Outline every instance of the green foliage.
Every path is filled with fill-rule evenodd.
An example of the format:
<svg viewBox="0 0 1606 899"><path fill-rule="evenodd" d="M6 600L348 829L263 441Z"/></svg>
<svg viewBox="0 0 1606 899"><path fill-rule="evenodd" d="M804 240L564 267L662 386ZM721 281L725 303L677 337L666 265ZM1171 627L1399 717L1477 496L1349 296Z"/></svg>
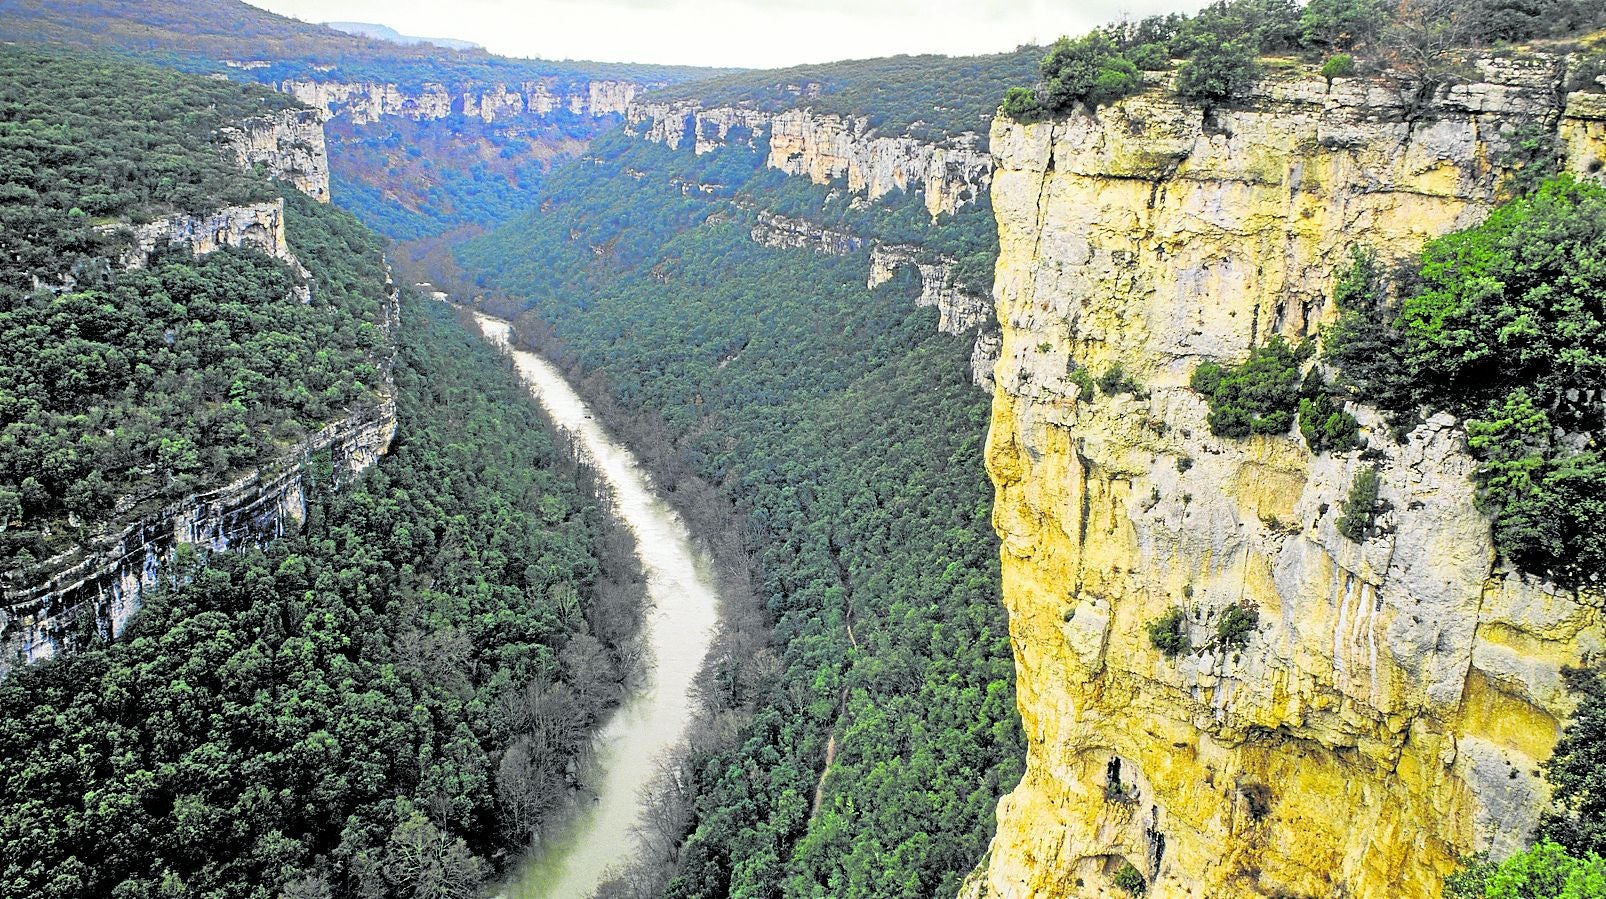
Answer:
<svg viewBox="0 0 1606 899"><path fill-rule="evenodd" d="M1298 409L1299 429L1313 453L1332 452L1347 452L1361 445L1358 422L1354 416L1342 408L1342 398L1336 395L1319 372L1313 369L1306 377L1302 386Z"/></svg>
<svg viewBox="0 0 1606 899"><path fill-rule="evenodd" d="M1508 174L1504 188L1513 195L1520 196L1533 193L1560 172L1565 150L1557 133L1542 122L1535 121L1520 125L1510 137L1510 145L1497 161Z"/></svg>
<svg viewBox="0 0 1606 899"><path fill-rule="evenodd" d="M1309 351L1305 346L1295 349L1279 336L1262 346L1254 348L1245 363L1224 366L1213 362L1202 363L1191 376L1190 386L1205 395L1211 409L1206 419L1213 435L1241 439L1256 434L1282 434L1288 431L1299 408L1301 384L1299 366Z"/></svg>
<svg viewBox="0 0 1606 899"><path fill-rule="evenodd" d="M1336 297L1342 315L1327 339L1327 358L1340 370L1340 383L1353 393L1402 415L1423 406L1455 412L1466 420L1469 445L1479 459L1480 505L1494 517L1494 537L1502 556L1517 568L1575 585L1600 584L1606 556L1606 464L1597 451L1561 434L1594 435L1603 431L1598 409L1583 398L1606 391L1606 318L1598 302L1606 281L1606 190L1562 174L1496 209L1483 224L1431 241L1407 281L1411 290L1396 311L1387 305L1383 274L1373 255L1360 250L1340 280Z"/></svg>
<svg viewBox="0 0 1606 899"><path fill-rule="evenodd" d="M1384 4L1378 0L1310 0L1300 15L1301 40L1305 47L1338 51L1350 51L1371 44L1378 36L1387 16ZM1339 52L1330 57L1323 68L1323 75L1329 79L1351 73L1347 71L1328 72L1328 65L1341 58L1349 59L1351 68L1354 61L1348 52Z"/></svg>
<svg viewBox="0 0 1606 899"><path fill-rule="evenodd" d="M1593 853L1581 857L1570 854L1561 846L1551 841L1541 841L1530 849L1516 854L1497 864L1482 858L1473 859L1469 865L1446 880L1445 899L1595 899L1606 894L1606 859Z"/></svg>
<svg viewBox="0 0 1606 899"><path fill-rule="evenodd" d="M289 884L336 885L340 895L399 897L473 894L490 855L524 845L498 771L507 749L532 733L529 712L538 705L549 724L538 736L551 751L532 768L546 784L549 804L564 790L564 765L580 751L619 674L609 666L573 665L574 648L630 624L630 611L601 602L600 512L566 474L541 419L506 363L472 337L437 304L408 299L397 366L399 433L391 452L372 472L332 493L311 476L305 525L262 549L181 557L177 584L149 597L120 640L15 672L0 684L0 782L27 787L0 791L0 882L9 896L164 896L180 885L192 895L267 899ZM576 589L590 598L589 620L566 617L552 597Z"/></svg>
<svg viewBox="0 0 1606 899"><path fill-rule="evenodd" d="M265 180L240 172L212 139L229 120L285 105L255 90L130 64L10 48L0 52L0 146L0 277L0 342L8 351L0 366L0 495L15 497L20 526L0 533L0 566L24 557L49 558L82 537L84 522L103 523L115 508L145 510L283 454L288 446L335 419L371 404L390 350L384 335L385 277L377 240L350 217L291 192L286 198L286 234L313 277L311 302L303 303L295 291L303 278L282 262L255 251L225 250L199 258L160 247L144 268L128 270L118 260L128 243L112 228L98 229L77 210L91 207L97 217L145 218L172 210L199 211L277 195Z"/></svg>
<svg viewBox="0 0 1606 899"><path fill-rule="evenodd" d="M1190 641L1186 631L1186 614L1180 606L1173 606L1166 613L1148 622L1145 627L1150 643L1169 658L1190 651Z"/></svg>
<svg viewBox="0 0 1606 899"><path fill-rule="evenodd" d="M1142 85L1137 67L1120 54L1113 41L1102 33L1093 32L1075 40L1063 37L1051 45L1041 64L1042 84L1038 91L1044 109L1055 112L1063 111L1084 103L1092 107L1109 103L1135 92Z"/></svg>
<svg viewBox="0 0 1606 899"><path fill-rule="evenodd" d="M1243 94L1260 76L1260 68L1256 60L1255 48L1242 39L1226 39L1219 42L1201 42L1187 61L1178 69L1175 84L1178 94L1189 101L1207 105L1224 101Z"/></svg>
<svg viewBox="0 0 1606 899"><path fill-rule="evenodd" d="M1045 109L1035 90L1031 88L1015 86L1007 89L1000 110L1004 116L1020 122L1033 122L1045 115Z"/></svg>
<svg viewBox="0 0 1606 899"><path fill-rule="evenodd" d="M1338 532L1349 540L1359 543L1365 541L1383 508L1379 500L1381 477L1377 466L1368 466L1358 470L1347 498L1342 504L1341 513L1336 525Z"/></svg>
<svg viewBox="0 0 1606 899"><path fill-rule="evenodd" d="M1389 306L1385 273L1374 251L1362 246L1352 247L1350 264L1339 274L1334 293L1334 302L1340 315L1324 338L1323 357L1337 369L1337 385L1350 396L1397 413L1414 407L1420 386L1405 359L1405 342L1395 325L1396 311Z"/></svg>
<svg viewBox="0 0 1606 899"><path fill-rule="evenodd" d="M1597 857L1606 852L1606 669L1597 662L1587 667L1565 669L1563 673L1568 688L1579 703L1545 767L1545 774L1553 789L1554 811L1547 815L1541 826L1541 832L1579 857Z"/></svg>
<svg viewBox="0 0 1606 899"><path fill-rule="evenodd" d="M1145 880L1141 873L1128 861L1123 861L1121 866L1116 872L1112 879L1113 885L1118 888L1133 896L1139 896L1146 893L1147 885Z"/></svg>
<svg viewBox="0 0 1606 899"><path fill-rule="evenodd" d="M1217 639L1223 647L1238 647L1247 643L1259 622L1259 612L1257 607L1248 603L1240 603L1229 606L1223 610L1217 621L1216 628Z"/></svg>
<svg viewBox="0 0 1606 899"><path fill-rule="evenodd" d="M1346 53L1338 53L1326 58L1319 73L1330 83L1334 78L1352 76L1356 71L1356 64L1353 56Z"/></svg>
<svg viewBox="0 0 1606 899"><path fill-rule="evenodd" d="M1124 393L1136 396L1141 395L1141 386L1126 372L1119 362L1110 365L1098 378L1097 385L1102 392L1109 396L1113 396Z"/></svg>
<svg viewBox="0 0 1606 899"><path fill-rule="evenodd" d="M1095 380L1089 370L1081 366L1076 366L1067 374L1067 379L1078 388L1078 399L1084 401L1091 401L1095 396L1096 385Z"/></svg>
<svg viewBox="0 0 1606 899"><path fill-rule="evenodd" d="M989 406L968 382L969 339L936 333L934 311L915 307L913 283L865 290L866 259L769 249L752 244L750 206L823 214L818 187L762 169L764 154L730 147L698 157L636 140L605 138L591 147L596 163L564 167L548 179L543 213L530 213L463 249L464 267L488 273L481 292L503 292L498 309L532 308L520 326L549 352L570 362L603 416L624 434L691 511L743 512L739 543L751 551L754 603L774 624L771 638L723 649L712 664L721 677L706 695L729 739L703 742L691 760L692 820L666 891L669 896L919 897L952 894L991 839L996 799L1018 779L1023 747L1015 717L1007 623L997 600L997 542L989 527L990 493L980 457ZM858 219L864 229L906 227L918 243L938 236L918 206L907 220ZM829 735L837 750L817 813L811 808ZM669 177L730 186L715 195L685 195Z"/></svg>
<svg viewBox="0 0 1606 899"><path fill-rule="evenodd" d="M95 226L116 219L143 221L170 211L205 212L221 206L270 199L275 193L265 181L239 171L217 142L219 129L243 119L295 105L288 98L260 89L197 78L154 67L99 60L71 52L0 46L0 270L0 296L9 306L38 283L53 286L70 280L87 284L103 279L106 258L116 252L118 243Z"/></svg>

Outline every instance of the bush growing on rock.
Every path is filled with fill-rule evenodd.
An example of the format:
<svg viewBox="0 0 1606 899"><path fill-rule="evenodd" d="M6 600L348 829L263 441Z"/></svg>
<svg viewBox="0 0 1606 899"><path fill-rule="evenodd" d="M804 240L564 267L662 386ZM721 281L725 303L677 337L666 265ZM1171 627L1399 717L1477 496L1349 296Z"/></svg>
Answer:
<svg viewBox="0 0 1606 899"><path fill-rule="evenodd" d="M1259 611L1253 604L1239 603L1227 607L1218 618L1216 628L1217 638L1223 647L1236 647L1245 645L1259 623Z"/></svg>
<svg viewBox="0 0 1606 899"><path fill-rule="evenodd" d="M1379 500L1381 480L1378 469L1374 466L1369 466L1357 472L1347 499L1343 503L1342 512L1336 526L1341 535L1354 542L1364 542L1382 509Z"/></svg>
<svg viewBox="0 0 1606 899"><path fill-rule="evenodd" d="M1044 107L1054 111L1064 111L1079 103L1095 106L1114 101L1136 91L1141 85L1141 78L1135 65L1120 53L1113 41L1102 33L1094 32L1075 40L1062 37L1051 46L1042 63L1043 83L1041 97Z"/></svg>
<svg viewBox="0 0 1606 899"><path fill-rule="evenodd" d="M1124 862L1112 879L1113 885L1133 896L1143 895L1146 891L1146 882L1141 873L1129 862Z"/></svg>
<svg viewBox="0 0 1606 899"><path fill-rule="evenodd" d="M1243 438L1256 434L1283 434L1289 430L1299 406L1301 384L1299 366L1312 350L1306 343L1295 349L1279 336L1262 346L1255 348L1244 363L1224 366L1213 362L1202 363L1191 376L1190 386L1204 395L1211 406L1207 419L1211 432L1222 437Z"/></svg>
<svg viewBox="0 0 1606 899"><path fill-rule="evenodd" d="M1190 649L1190 642L1186 632L1186 617L1183 609L1179 606L1174 606L1163 615L1150 621L1146 626L1147 634L1152 645L1169 658L1185 653Z"/></svg>

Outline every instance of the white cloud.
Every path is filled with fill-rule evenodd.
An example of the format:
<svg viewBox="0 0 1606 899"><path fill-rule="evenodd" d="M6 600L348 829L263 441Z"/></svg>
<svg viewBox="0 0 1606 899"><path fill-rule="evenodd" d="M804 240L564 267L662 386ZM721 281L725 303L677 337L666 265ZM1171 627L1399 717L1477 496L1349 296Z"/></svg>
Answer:
<svg viewBox="0 0 1606 899"><path fill-rule="evenodd" d="M407 2L403 0L249 0L258 6L308 21L364 21L386 24L408 34L472 40L505 55L598 60L771 68L801 63L908 53L972 54L1005 51L1026 43L1043 43L1065 33L1075 34L1127 14L1135 16L1203 5L1202 0L1084 0L1078 4L1045 0L822 0L783 4L764 0L450 0L446 2Z"/></svg>

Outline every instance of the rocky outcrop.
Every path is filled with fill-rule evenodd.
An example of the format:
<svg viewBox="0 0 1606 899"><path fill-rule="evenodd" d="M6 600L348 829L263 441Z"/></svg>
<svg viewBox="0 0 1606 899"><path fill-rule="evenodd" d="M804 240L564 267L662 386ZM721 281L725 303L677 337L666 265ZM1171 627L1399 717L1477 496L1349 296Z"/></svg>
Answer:
<svg viewBox="0 0 1606 899"><path fill-rule="evenodd" d="M760 211L751 233L752 240L759 245L774 248L796 248L809 249L822 254L840 256L850 255L863 249L864 239L848 232L825 228L806 220Z"/></svg>
<svg viewBox="0 0 1606 899"><path fill-rule="evenodd" d="M357 125L376 122L387 115L423 121L446 119L458 115L490 123L529 116L544 117L560 111L574 115L596 117L623 115L632 99L645 87L632 82L609 80L570 84L554 78L511 84L475 84L458 87L429 82L414 88L403 88L393 83L324 81L303 79L286 80L277 85L278 89L323 112L326 117L342 116Z"/></svg>
<svg viewBox="0 0 1606 899"><path fill-rule="evenodd" d="M812 113L809 109L792 109L778 113L728 106L705 108L694 101L632 103L626 114L629 130L644 138L676 149L689 144L698 155L730 143L759 148L767 137L767 166L790 174L806 176L819 185L843 181L849 190L875 201L895 191L922 191L925 206L931 214L952 213L977 200L986 192L993 168L992 158L980 148L977 134L959 134L938 145L905 136L879 136L864 118Z"/></svg>
<svg viewBox="0 0 1606 899"><path fill-rule="evenodd" d="M1597 171L1606 157L1599 97L1575 96L1558 110L1558 65L1546 59L1483 62L1481 81L1443 90L1421 103L1385 80L1334 79L1299 69L1265 80L1245 102L1206 113L1155 90L1098 111L1032 125L994 123L992 196L1002 245L994 290L1003 337L987 453L1028 756L1025 778L999 805L999 830L971 892L983 897L1113 896L1112 875L1128 863L1145 877L1150 897L1435 896L1460 857L1475 850L1510 851L1529 835L1548 789L1538 771L1570 710L1559 669L1605 647L1599 604L1498 566L1458 423L1442 414L1396 439L1373 410L1355 408L1370 446L1362 453L1313 455L1295 434L1229 441L1209 434L1204 400L1186 385L1201 360L1239 360L1273 333L1302 338L1330 318L1333 274L1358 242L1396 259L1416 253L1427 238L1478 222L1491 208L1511 135L1525 123L1558 124L1575 171ZM1334 524L1359 469L1376 464L1390 508L1373 537L1356 544ZM1141 384L1138 396L1083 394L1072 371L1118 365ZM1152 646L1144 626L1179 606L1193 650L1170 660ZM1227 646L1215 632L1225 608L1252 604L1260 622L1243 646Z"/></svg>
<svg viewBox="0 0 1606 899"><path fill-rule="evenodd" d="M316 453L329 452L337 481L346 480L374 464L388 449L396 431L396 405L388 397L376 405L359 410L303 440L270 465L248 471L222 487L199 493L133 518L132 522L96 535L64 555L46 560L37 567L52 573L25 587L7 579L0 608L0 678L15 666L44 660L71 649L75 641L92 636L117 638L182 544L215 551L254 545L282 534L288 523L305 518L306 462ZM139 503L130 497L113 515L124 522Z"/></svg>
<svg viewBox="0 0 1606 899"><path fill-rule="evenodd" d="M113 232L124 230L130 234L132 243L119 262L126 268L143 268L156 248L176 244L196 255L204 255L225 247L253 249L282 260L293 259L284 233L284 202L280 200L224 208L203 216L176 214L162 217L145 224L132 226L120 225L105 226L102 230Z"/></svg>
<svg viewBox="0 0 1606 899"><path fill-rule="evenodd" d="M138 226L105 226L104 231L129 233L129 245L118 262L125 268L143 268L157 249L175 245L196 256L204 255L226 247L253 249L288 263L298 276L297 293L305 304L311 300L311 275L293 255L285 238L283 198L272 201L224 208L204 216L172 214Z"/></svg>
<svg viewBox="0 0 1606 899"><path fill-rule="evenodd" d="M290 183L298 190L322 202L330 202L330 170L324 130L320 116L315 110L292 109L247 120L236 128L225 128L221 133L222 140L233 152L239 165L246 169L262 163L270 177Z"/></svg>
<svg viewBox="0 0 1606 899"><path fill-rule="evenodd" d="M939 311L939 331L951 334L964 334L986 323L992 311L990 298L968 291L959 283L955 273L956 262L952 258L924 253L921 247L904 244L877 244L870 254L870 271L867 286L873 288L891 279L899 267L912 266L918 270L921 281L921 292L916 304L923 306L935 306Z"/></svg>

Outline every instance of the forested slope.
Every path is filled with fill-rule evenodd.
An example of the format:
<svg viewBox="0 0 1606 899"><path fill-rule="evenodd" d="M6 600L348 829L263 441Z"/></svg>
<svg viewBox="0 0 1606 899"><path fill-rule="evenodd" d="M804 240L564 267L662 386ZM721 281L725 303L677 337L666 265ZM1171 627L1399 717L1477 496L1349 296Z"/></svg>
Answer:
<svg viewBox="0 0 1606 899"><path fill-rule="evenodd" d="M56 541L78 539L131 511L116 491L143 489L156 499L208 486L285 449L285 442L384 383L400 423L388 456L361 476L337 475L328 452L314 455L271 532L226 551L181 537L116 641L91 626L58 658L11 670L0 683L0 897L473 896L496 863L527 844L573 787L592 726L618 694L640 610L628 539L612 529L584 475L575 471L509 366L441 307L405 291L396 325L380 239L347 214L233 169L212 137L222 125L284 101L253 88L72 54L9 48L0 53L0 142L4 142L5 281L0 289L0 334L14 353L3 360L4 524L6 593L38 577L33 562ZM197 254L182 242L129 260L126 228L98 226L267 198L285 203L284 231L296 265L250 244Z"/></svg>
<svg viewBox="0 0 1606 899"><path fill-rule="evenodd" d="M467 247L460 260L495 295L486 305L511 314L528 307L522 337L572 364L577 378L700 523L735 516L755 604L732 612L735 623L708 675L705 723L687 768L686 800L694 802L675 871L655 871L673 896L924 896L950 894L982 853L992 830L994 802L1017 778L1021 752L1004 615L997 602L997 547L988 525L990 492L980 470L988 398L969 384L970 339L937 333L935 311L915 307L916 285L908 273L868 291L866 257L764 248L752 240L759 209L776 208L817 220L843 215L868 235L905 226L911 237L937 233L920 203L849 211L841 194L761 168L766 150L731 147L696 156L620 135L596 143L587 157L553 175L540 208Z"/></svg>

